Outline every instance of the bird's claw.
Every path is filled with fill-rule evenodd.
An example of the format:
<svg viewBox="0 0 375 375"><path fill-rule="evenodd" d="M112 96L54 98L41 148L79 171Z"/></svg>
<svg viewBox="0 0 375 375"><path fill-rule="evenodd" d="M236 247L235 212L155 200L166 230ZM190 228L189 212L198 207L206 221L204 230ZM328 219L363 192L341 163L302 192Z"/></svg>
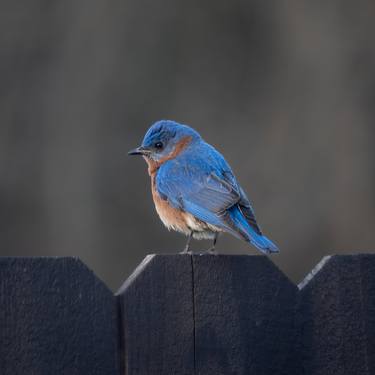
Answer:
<svg viewBox="0 0 375 375"><path fill-rule="evenodd" d="M217 250L213 247L212 247L208 249L205 253L209 255L218 255L218 254Z"/></svg>
<svg viewBox="0 0 375 375"><path fill-rule="evenodd" d="M182 251L178 253L183 255L186 254L184 255L188 254L186 255L192 255L193 252L192 251L188 249L185 249Z"/></svg>

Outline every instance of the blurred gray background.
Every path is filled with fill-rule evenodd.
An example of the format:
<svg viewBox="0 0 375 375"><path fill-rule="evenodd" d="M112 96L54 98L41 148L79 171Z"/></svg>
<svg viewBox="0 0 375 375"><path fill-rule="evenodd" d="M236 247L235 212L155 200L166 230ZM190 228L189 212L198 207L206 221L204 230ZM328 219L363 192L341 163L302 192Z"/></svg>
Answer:
<svg viewBox="0 0 375 375"><path fill-rule="evenodd" d="M271 259L294 281L299 281L325 254L375 251L374 225L375 221L375 4L374 0L268 2L263 0L247 1L126 1L73 0L55 1L7 1L0 4L0 256L78 256L115 291L146 254L156 252L172 253L183 249L185 238L164 229L154 210L146 167L143 159L127 157L127 151L140 143L149 125L159 119L172 119L191 125L224 154L253 202L259 222L265 233L281 247L281 253ZM218 242L219 252L257 254L254 249L225 234ZM207 248L208 243L194 242L195 250Z"/></svg>

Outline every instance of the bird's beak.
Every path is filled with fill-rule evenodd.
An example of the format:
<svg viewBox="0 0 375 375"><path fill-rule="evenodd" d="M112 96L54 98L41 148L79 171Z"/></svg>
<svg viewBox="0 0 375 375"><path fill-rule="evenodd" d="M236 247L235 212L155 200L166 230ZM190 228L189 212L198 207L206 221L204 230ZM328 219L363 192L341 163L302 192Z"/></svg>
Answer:
<svg viewBox="0 0 375 375"><path fill-rule="evenodd" d="M139 147L138 147L134 149L129 151L128 154L129 155L148 155L150 153L150 149L149 151L148 149L141 146Z"/></svg>

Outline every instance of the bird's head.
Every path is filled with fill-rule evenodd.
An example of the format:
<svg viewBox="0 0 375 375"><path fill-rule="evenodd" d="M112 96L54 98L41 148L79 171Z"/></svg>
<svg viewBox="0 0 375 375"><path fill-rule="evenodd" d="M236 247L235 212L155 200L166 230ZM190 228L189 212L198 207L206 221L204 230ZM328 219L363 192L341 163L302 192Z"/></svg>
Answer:
<svg viewBox="0 0 375 375"><path fill-rule="evenodd" d="M200 139L200 135L196 131L189 127L170 120L162 120L153 124L146 133L141 146L133 150L129 151L128 155L141 155L148 159L158 163L162 163L167 160L174 158L192 143Z"/></svg>

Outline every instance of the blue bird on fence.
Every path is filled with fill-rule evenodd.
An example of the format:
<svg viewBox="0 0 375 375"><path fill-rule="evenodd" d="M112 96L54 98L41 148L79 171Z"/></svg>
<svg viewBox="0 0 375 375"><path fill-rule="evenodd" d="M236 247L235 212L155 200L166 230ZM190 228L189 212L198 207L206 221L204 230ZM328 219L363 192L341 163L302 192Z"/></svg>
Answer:
<svg viewBox="0 0 375 375"><path fill-rule="evenodd" d="M226 232L253 245L265 254L274 253L279 251L276 245L263 234L256 221L253 209L245 193L237 181L230 167L222 155L212 146L205 142L199 134L192 128L169 120L161 120L151 126L145 135L141 146L133 150L129 151L129 155L142 155L148 164L148 172L151 178L152 195L158 215L166 227L182 233L189 237L183 253L188 252L191 238L200 239L213 239L213 246L207 251L214 252L218 234L222 232Z"/></svg>

